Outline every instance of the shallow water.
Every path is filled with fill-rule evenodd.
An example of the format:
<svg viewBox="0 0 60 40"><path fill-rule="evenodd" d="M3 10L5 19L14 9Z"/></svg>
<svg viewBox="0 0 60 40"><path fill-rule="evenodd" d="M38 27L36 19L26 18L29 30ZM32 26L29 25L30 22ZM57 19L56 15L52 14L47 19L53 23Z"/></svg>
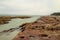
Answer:
<svg viewBox="0 0 60 40"><path fill-rule="evenodd" d="M7 30L11 28L15 28L18 27L23 24L26 23L34 22L35 21L39 18L41 17L39 16L33 16L33 17L25 19L12 19L11 22L10 20L8 24L0 25L0 32L4 30ZM11 40L16 36L18 32L20 32L18 29L12 32L2 33L0 33L0 40Z"/></svg>

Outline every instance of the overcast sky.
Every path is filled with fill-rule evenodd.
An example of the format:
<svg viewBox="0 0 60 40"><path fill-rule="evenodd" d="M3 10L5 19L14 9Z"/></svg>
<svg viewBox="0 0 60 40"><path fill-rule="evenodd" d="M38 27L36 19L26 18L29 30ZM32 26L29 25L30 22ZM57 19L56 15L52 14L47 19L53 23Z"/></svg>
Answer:
<svg viewBox="0 0 60 40"><path fill-rule="evenodd" d="M0 15L3 14L3 15L6 14L10 14L14 15L12 14L17 15L46 15L47 14L48 15L54 12L60 12L60 1L58 0L0 0Z"/></svg>

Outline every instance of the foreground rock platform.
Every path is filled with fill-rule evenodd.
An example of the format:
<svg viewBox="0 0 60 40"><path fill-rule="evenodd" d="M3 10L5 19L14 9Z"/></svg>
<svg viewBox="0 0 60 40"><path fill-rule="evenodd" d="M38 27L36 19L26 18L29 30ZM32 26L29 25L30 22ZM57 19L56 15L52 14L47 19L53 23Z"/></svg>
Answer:
<svg viewBox="0 0 60 40"><path fill-rule="evenodd" d="M21 29L22 31L17 34L15 38L11 39L14 40L60 40L60 16L42 16L42 17L36 20L35 22L31 23L26 23L20 26L23 28Z"/></svg>

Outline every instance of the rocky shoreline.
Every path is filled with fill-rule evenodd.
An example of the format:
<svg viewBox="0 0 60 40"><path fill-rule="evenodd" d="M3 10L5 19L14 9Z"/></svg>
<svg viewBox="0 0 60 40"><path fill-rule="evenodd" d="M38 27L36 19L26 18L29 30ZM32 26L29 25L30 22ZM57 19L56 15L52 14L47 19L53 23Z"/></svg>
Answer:
<svg viewBox="0 0 60 40"><path fill-rule="evenodd" d="M1 16L0 19L0 25L10 23L8 22L12 20L10 19L21 18L19 19L31 18L31 16Z"/></svg>
<svg viewBox="0 0 60 40"><path fill-rule="evenodd" d="M36 21L32 23L26 23L20 26L21 27L23 28L21 29L22 31L18 33L14 39L12 40L60 40L60 16L44 16L40 18Z"/></svg>
<svg viewBox="0 0 60 40"><path fill-rule="evenodd" d="M30 23L25 23L20 26L15 28L11 28L7 30L4 30L1 32L0 33L5 33L10 32L10 33L18 29L22 32L20 32L16 35L17 36L12 39L13 40L60 40L60 16L42 16L42 17L38 19L34 22ZM9 21L11 20L6 20ZM11 19L11 18L10 17L10 19ZM4 18L4 20L5 20L5 19Z"/></svg>

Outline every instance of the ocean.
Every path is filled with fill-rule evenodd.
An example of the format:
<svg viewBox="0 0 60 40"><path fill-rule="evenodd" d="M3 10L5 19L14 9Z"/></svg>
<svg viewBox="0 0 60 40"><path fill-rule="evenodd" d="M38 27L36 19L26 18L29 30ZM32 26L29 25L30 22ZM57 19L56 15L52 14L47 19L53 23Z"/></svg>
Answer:
<svg viewBox="0 0 60 40"><path fill-rule="evenodd" d="M41 17L39 16L33 16L30 18L22 19L18 18L14 19L10 19L12 20L8 22L10 23L6 24L0 25L0 32L4 30L7 30L11 28L16 28L25 23L29 23L34 22L39 18ZM0 39L3 40L11 40L21 31L18 29L16 30L15 30L12 32L6 32L2 33L4 32L0 33Z"/></svg>

